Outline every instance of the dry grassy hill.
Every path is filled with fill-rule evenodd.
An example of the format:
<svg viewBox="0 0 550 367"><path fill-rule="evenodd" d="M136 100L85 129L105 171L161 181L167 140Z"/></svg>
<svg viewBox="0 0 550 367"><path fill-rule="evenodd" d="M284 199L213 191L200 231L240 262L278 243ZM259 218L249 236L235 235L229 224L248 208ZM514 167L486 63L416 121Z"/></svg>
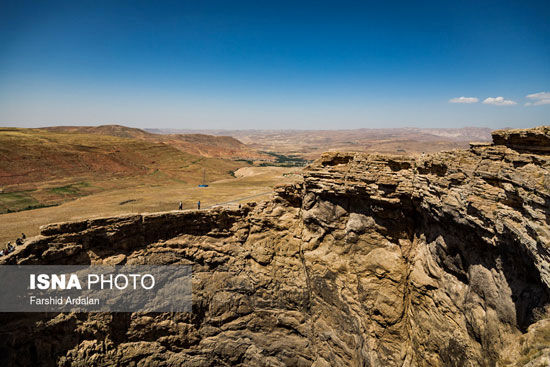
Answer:
<svg viewBox="0 0 550 367"><path fill-rule="evenodd" d="M209 157L236 159L240 159L263 158L262 154L244 144L235 138L228 136L218 136L202 134L158 134L147 132L143 130L117 125L103 125L101 126L64 126L48 127L40 129L51 132L66 133L95 134L143 140L150 142L167 144L187 153Z"/></svg>
<svg viewBox="0 0 550 367"><path fill-rule="evenodd" d="M40 128L40 130L44 130L52 132L63 133L97 134L113 136L125 138L137 138L146 139L155 134L149 133L140 129L117 125L103 125L99 126L57 126Z"/></svg>
<svg viewBox="0 0 550 367"><path fill-rule="evenodd" d="M61 129L30 129L0 128L0 212L15 211L56 204L82 196L114 188L127 187L143 183L154 184L165 184L171 181L182 183L195 184L201 181L204 169L209 180L216 180L232 177L232 172L248 164L224 159L204 157L184 152L168 144L140 139L127 137L127 132L139 134L141 130L113 127L113 134L118 130L124 137L94 133L80 133L88 129L76 129L66 133Z"/></svg>

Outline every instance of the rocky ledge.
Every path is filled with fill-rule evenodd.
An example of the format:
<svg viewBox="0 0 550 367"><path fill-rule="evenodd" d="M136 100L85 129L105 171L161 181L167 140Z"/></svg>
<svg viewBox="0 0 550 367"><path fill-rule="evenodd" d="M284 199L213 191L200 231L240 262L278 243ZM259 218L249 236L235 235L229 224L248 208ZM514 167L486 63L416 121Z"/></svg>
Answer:
<svg viewBox="0 0 550 367"><path fill-rule="evenodd" d="M550 320L547 307L550 302L550 127L533 129L494 132L494 145L473 144L471 149L408 157L373 154L329 153L307 168L302 183L277 188L272 200L237 210L196 211L127 216L51 225L1 262L5 264L193 264L193 312L164 314L0 314L0 358L3 365L48 365L223 366L534 366L550 364Z"/></svg>
<svg viewBox="0 0 550 367"><path fill-rule="evenodd" d="M529 129L519 129L497 130L492 133L494 144L499 145L504 145L516 150L528 152L550 153L550 126L540 126L540 127Z"/></svg>

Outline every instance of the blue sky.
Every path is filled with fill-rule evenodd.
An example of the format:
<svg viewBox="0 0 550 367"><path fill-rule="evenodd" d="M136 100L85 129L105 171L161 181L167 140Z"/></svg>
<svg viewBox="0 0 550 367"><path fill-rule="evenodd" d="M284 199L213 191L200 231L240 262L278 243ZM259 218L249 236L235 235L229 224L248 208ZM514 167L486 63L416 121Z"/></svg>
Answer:
<svg viewBox="0 0 550 367"><path fill-rule="evenodd" d="M550 123L550 2L546 1L355 1L173 1L4 1L0 1L0 126L91 125L113 123L139 127L221 129L315 129L419 126L424 127L460 127L464 126L525 127Z"/></svg>

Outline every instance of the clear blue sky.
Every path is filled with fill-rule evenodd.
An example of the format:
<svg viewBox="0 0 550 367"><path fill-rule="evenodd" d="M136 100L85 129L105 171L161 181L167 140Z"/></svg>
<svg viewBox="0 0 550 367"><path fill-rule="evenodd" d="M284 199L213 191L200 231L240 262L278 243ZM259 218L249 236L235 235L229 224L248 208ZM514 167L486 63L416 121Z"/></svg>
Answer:
<svg viewBox="0 0 550 367"><path fill-rule="evenodd" d="M436 127L485 126L492 127L524 127L550 123L550 1L274 1L82 1L2 1L0 5L0 126L84 125L114 123L140 127L241 129L399 127L403 126Z"/></svg>

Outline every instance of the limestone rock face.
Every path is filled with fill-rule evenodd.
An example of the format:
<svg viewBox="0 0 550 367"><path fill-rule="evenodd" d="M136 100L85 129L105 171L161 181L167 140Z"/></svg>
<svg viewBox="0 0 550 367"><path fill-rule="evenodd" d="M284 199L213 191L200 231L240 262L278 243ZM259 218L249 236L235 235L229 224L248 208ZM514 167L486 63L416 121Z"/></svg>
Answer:
<svg viewBox="0 0 550 367"><path fill-rule="evenodd" d="M507 146L511 148L526 152L533 151L550 152L550 126L541 126L533 129L519 129L497 130L492 133L493 140L495 144Z"/></svg>
<svg viewBox="0 0 550 367"><path fill-rule="evenodd" d="M174 366L479 366L540 365L550 360L550 321L546 307L550 302L550 156L548 152L548 127L522 131L495 132L493 145L472 145L472 149L408 157L371 154L327 153L307 169L302 183L277 188L272 200L234 210L176 212L126 216L44 226L41 234L1 261L6 264L193 264L193 313L119 314L0 314L0 358L3 365L39 365L78 366L97 365Z"/></svg>

